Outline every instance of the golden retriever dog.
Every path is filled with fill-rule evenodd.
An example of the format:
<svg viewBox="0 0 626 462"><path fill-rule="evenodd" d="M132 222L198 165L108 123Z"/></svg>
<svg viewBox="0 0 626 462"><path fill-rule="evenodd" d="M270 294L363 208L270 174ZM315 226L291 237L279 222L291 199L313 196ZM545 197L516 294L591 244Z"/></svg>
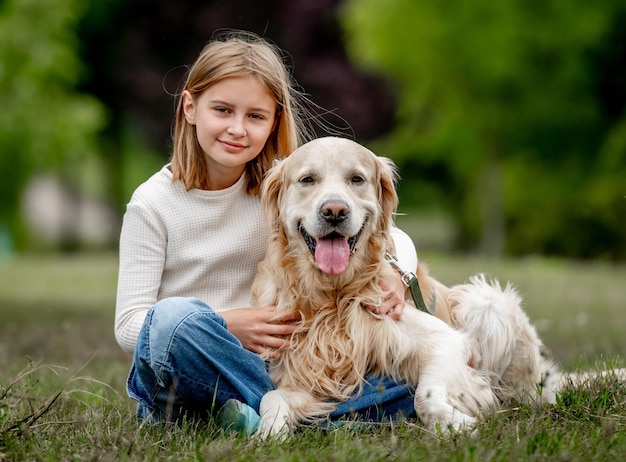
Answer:
<svg viewBox="0 0 626 462"><path fill-rule="evenodd" d="M395 253L391 232L398 200L395 188L396 171L392 162L347 139L328 137L307 143L272 168L263 184L262 201L271 229L267 256L261 263L253 288L254 304L262 306L275 304L277 312L298 314L300 319L287 347L271 352L270 373L277 388L265 395L261 401L259 437L287 434L299 424L327 417L339 402L348 399L362 387L366 376L388 376L415 388L414 408L423 424L431 428L467 428L506 402L513 400L528 402L554 401L558 375L553 364L542 356L542 344L520 305L520 297L513 288L475 275L468 283L449 288L432 278L423 264L409 271L416 274L426 304L435 306L435 316L415 308L409 298L400 320L374 315L364 306L378 306L385 297L380 282L397 276L386 255Z"/></svg>

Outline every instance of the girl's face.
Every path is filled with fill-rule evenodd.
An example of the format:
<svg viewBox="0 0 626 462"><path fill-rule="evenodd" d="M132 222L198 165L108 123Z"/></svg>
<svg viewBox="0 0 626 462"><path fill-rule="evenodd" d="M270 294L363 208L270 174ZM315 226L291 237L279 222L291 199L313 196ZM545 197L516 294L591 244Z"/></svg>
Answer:
<svg viewBox="0 0 626 462"><path fill-rule="evenodd" d="M183 92L183 108L187 122L196 127L197 138L205 156L209 174L208 183L209 189L216 190L231 186L242 176L246 163L258 156L276 124L277 105L275 99L270 93L266 86L253 76L226 78L214 84L194 99L188 91Z"/></svg>

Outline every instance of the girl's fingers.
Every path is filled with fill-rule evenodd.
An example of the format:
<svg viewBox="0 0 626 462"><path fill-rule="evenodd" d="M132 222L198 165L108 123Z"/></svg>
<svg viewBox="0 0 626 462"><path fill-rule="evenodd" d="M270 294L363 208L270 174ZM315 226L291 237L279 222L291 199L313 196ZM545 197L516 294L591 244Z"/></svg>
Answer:
<svg viewBox="0 0 626 462"><path fill-rule="evenodd" d="M276 315L272 318L273 322L286 323L294 322L300 320L300 314L296 312L292 312L288 313L280 313Z"/></svg>

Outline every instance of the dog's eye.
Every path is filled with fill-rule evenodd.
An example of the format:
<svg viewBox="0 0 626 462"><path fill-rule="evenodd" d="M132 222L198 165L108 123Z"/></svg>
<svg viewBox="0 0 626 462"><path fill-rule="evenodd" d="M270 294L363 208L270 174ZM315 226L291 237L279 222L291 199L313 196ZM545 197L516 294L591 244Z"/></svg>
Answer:
<svg viewBox="0 0 626 462"><path fill-rule="evenodd" d="M365 180L362 176L358 175L354 175L351 179L351 182L354 184L361 184L365 182Z"/></svg>
<svg viewBox="0 0 626 462"><path fill-rule="evenodd" d="M314 182L314 178L311 176L304 176L298 181L301 183L306 184L310 184Z"/></svg>

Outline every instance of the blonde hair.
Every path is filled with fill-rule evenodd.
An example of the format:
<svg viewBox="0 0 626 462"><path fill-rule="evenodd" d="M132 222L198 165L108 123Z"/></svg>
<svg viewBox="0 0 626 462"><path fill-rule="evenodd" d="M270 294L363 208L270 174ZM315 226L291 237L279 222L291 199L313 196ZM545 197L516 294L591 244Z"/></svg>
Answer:
<svg viewBox="0 0 626 462"><path fill-rule="evenodd" d="M184 114L182 92L187 89L194 99L198 97L213 84L230 77L253 76L260 80L274 97L277 105L277 123L260 154L246 164L246 191L252 195L258 195L263 177L275 159L286 157L299 146L313 137L313 132L306 125L304 115L305 111L300 99L305 97L299 92L283 60L281 50L263 38L251 33L237 31L224 34L208 43L188 72L185 84L178 97L176 112L171 168L174 182L180 180L188 190L195 188L202 188L206 185L207 177L206 165L203 152L198 142L195 127L187 122Z"/></svg>

